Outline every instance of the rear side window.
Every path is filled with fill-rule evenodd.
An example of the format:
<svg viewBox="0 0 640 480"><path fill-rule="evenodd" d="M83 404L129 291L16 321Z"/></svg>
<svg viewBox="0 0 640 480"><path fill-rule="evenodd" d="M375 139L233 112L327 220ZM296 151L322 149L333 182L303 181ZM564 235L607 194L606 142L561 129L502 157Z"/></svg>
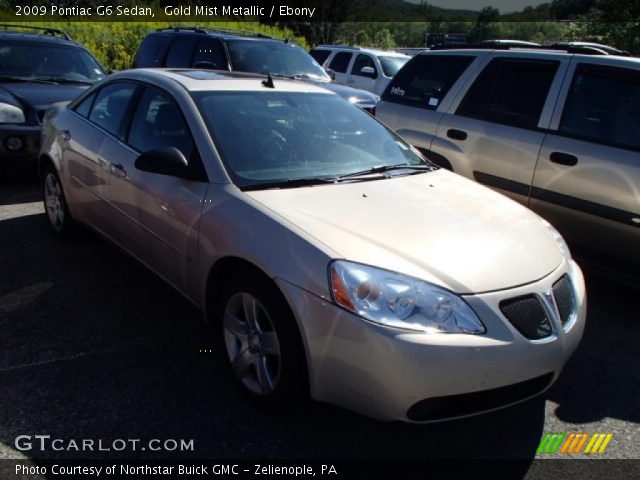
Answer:
<svg viewBox="0 0 640 480"><path fill-rule="evenodd" d="M181 151L188 160L194 152L194 145L189 130L177 105L164 93L152 88L147 88L142 96L132 122L129 135L128 143L137 150L144 153L159 148L174 147Z"/></svg>
<svg viewBox="0 0 640 480"><path fill-rule="evenodd" d="M84 117L88 117L92 105L96 94L92 94L82 101L75 109L76 113Z"/></svg>
<svg viewBox="0 0 640 480"><path fill-rule="evenodd" d="M449 56L439 55L417 55L401 69L390 83L382 98L386 101L435 110L446 95L451 87L472 62L475 57L471 56L453 55Z"/></svg>
<svg viewBox="0 0 640 480"><path fill-rule="evenodd" d="M491 61L478 77L463 99L456 113L459 115L522 128L532 129L536 128L550 88L559 65L557 61L498 58Z"/></svg>
<svg viewBox="0 0 640 480"><path fill-rule="evenodd" d="M636 149L640 148L640 72L622 68L590 65L578 65L567 99L559 128L561 133L597 142Z"/></svg>
<svg viewBox="0 0 640 480"><path fill-rule="evenodd" d="M172 37L168 35L148 35L143 41L139 48L134 61L134 68L148 68L161 67L163 66L163 62L172 39Z"/></svg>
<svg viewBox="0 0 640 480"><path fill-rule="evenodd" d="M191 68L192 62L197 46L202 37L192 36L184 36L182 37L178 37L171 46L168 53L166 63L166 67L173 68Z"/></svg>
<svg viewBox="0 0 640 480"><path fill-rule="evenodd" d="M228 64L224 48L221 42L214 38L206 38L199 42L196 50L192 65L195 68L200 68L224 70L228 69Z"/></svg>
<svg viewBox="0 0 640 480"><path fill-rule="evenodd" d="M329 68L335 72L340 73L345 73L351 60L352 54L349 52L338 52L330 63Z"/></svg>
<svg viewBox="0 0 640 480"><path fill-rule="evenodd" d="M132 97L136 89L135 84L125 83L115 83L104 87L100 91L97 95L94 105L89 116L89 120L114 135L118 136L130 103Z"/></svg>
<svg viewBox="0 0 640 480"><path fill-rule="evenodd" d="M330 56L331 52L330 50L314 49L313 49L308 53L319 63L317 64L323 65L326 60Z"/></svg>

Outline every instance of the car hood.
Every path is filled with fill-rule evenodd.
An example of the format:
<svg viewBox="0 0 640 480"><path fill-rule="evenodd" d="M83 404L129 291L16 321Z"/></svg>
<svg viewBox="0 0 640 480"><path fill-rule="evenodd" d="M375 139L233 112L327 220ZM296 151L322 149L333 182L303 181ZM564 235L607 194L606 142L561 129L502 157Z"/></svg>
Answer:
<svg viewBox="0 0 640 480"><path fill-rule="evenodd" d="M28 107L37 111L46 110L56 103L61 102L70 101L88 88L88 85L68 84L23 83L3 82L0 85L0 91L3 97L10 95L20 103L24 107Z"/></svg>
<svg viewBox="0 0 640 480"><path fill-rule="evenodd" d="M354 103L364 106L375 106L379 100L379 97L370 92L339 84L332 82L322 82L309 80L309 82L333 92L348 99L356 99L351 101Z"/></svg>
<svg viewBox="0 0 640 480"><path fill-rule="evenodd" d="M444 170L382 180L289 189L276 189L245 192L252 198L310 235L341 258L398 272L428 281L462 294L500 290L532 282L549 274L563 262L563 255L539 217L528 209L501 195L462 177Z"/></svg>

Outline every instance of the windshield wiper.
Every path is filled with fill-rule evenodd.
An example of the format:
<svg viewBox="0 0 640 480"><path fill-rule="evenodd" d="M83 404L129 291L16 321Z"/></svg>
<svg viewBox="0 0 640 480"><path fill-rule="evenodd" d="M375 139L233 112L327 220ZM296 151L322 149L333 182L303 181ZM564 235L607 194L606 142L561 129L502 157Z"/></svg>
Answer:
<svg viewBox="0 0 640 480"><path fill-rule="evenodd" d="M30 82L43 83L51 83L53 82L47 80L34 78L19 77L5 76L0 76L0 82L19 82L26 83Z"/></svg>
<svg viewBox="0 0 640 480"><path fill-rule="evenodd" d="M331 184L335 183L335 178L316 178L310 177L308 178L285 179L272 182L268 182L249 185L241 187L243 191L255 190L292 188L324 184Z"/></svg>
<svg viewBox="0 0 640 480"><path fill-rule="evenodd" d="M94 82L80 80L70 79L63 77L42 77L36 78L30 81L52 82L59 83L76 84L93 85Z"/></svg>
<svg viewBox="0 0 640 480"><path fill-rule="evenodd" d="M338 176L336 179L338 181L358 177L387 172L395 170L404 170L431 171L436 170L436 167L428 165L395 164L397 165L385 165L375 166L369 169L350 173Z"/></svg>

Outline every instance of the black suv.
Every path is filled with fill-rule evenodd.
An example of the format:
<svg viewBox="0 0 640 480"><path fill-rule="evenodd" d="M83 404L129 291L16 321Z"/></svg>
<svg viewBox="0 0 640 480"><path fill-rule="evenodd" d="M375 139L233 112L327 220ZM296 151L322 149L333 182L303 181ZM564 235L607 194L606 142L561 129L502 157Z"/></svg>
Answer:
<svg viewBox="0 0 640 480"><path fill-rule="evenodd" d="M105 76L104 70L88 51L62 31L52 29L0 24L6 30L0 31L0 177L9 172L34 170L40 146L41 121L46 111L55 103L70 101L91 85Z"/></svg>
<svg viewBox="0 0 640 480"><path fill-rule="evenodd" d="M369 92L333 83L330 77L322 68L305 50L285 40L281 40L258 34L249 34L237 31L205 29L196 27L172 27L151 32L141 43L134 60L133 68L192 68L236 71L267 74L315 83L340 95L364 109L372 111L378 100L377 96Z"/></svg>

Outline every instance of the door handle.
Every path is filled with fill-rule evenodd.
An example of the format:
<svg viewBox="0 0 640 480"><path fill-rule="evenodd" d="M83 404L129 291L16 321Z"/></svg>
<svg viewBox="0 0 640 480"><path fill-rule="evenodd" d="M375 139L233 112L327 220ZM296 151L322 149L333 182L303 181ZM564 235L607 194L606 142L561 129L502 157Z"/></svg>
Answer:
<svg viewBox="0 0 640 480"><path fill-rule="evenodd" d="M467 133L464 131L456 129L449 129L447 132L447 137L451 138L451 139L463 141L467 139Z"/></svg>
<svg viewBox="0 0 640 480"><path fill-rule="evenodd" d="M578 162L578 158L573 155L561 152L552 152L550 155L550 161L563 165L570 166L575 166Z"/></svg>
<svg viewBox="0 0 640 480"><path fill-rule="evenodd" d="M126 172L122 164L118 163L110 163L109 165L110 173L116 177L122 179L127 177Z"/></svg>
<svg viewBox="0 0 640 480"><path fill-rule="evenodd" d="M60 133L61 138L65 141L69 141L71 138L71 134L70 130L62 130Z"/></svg>

